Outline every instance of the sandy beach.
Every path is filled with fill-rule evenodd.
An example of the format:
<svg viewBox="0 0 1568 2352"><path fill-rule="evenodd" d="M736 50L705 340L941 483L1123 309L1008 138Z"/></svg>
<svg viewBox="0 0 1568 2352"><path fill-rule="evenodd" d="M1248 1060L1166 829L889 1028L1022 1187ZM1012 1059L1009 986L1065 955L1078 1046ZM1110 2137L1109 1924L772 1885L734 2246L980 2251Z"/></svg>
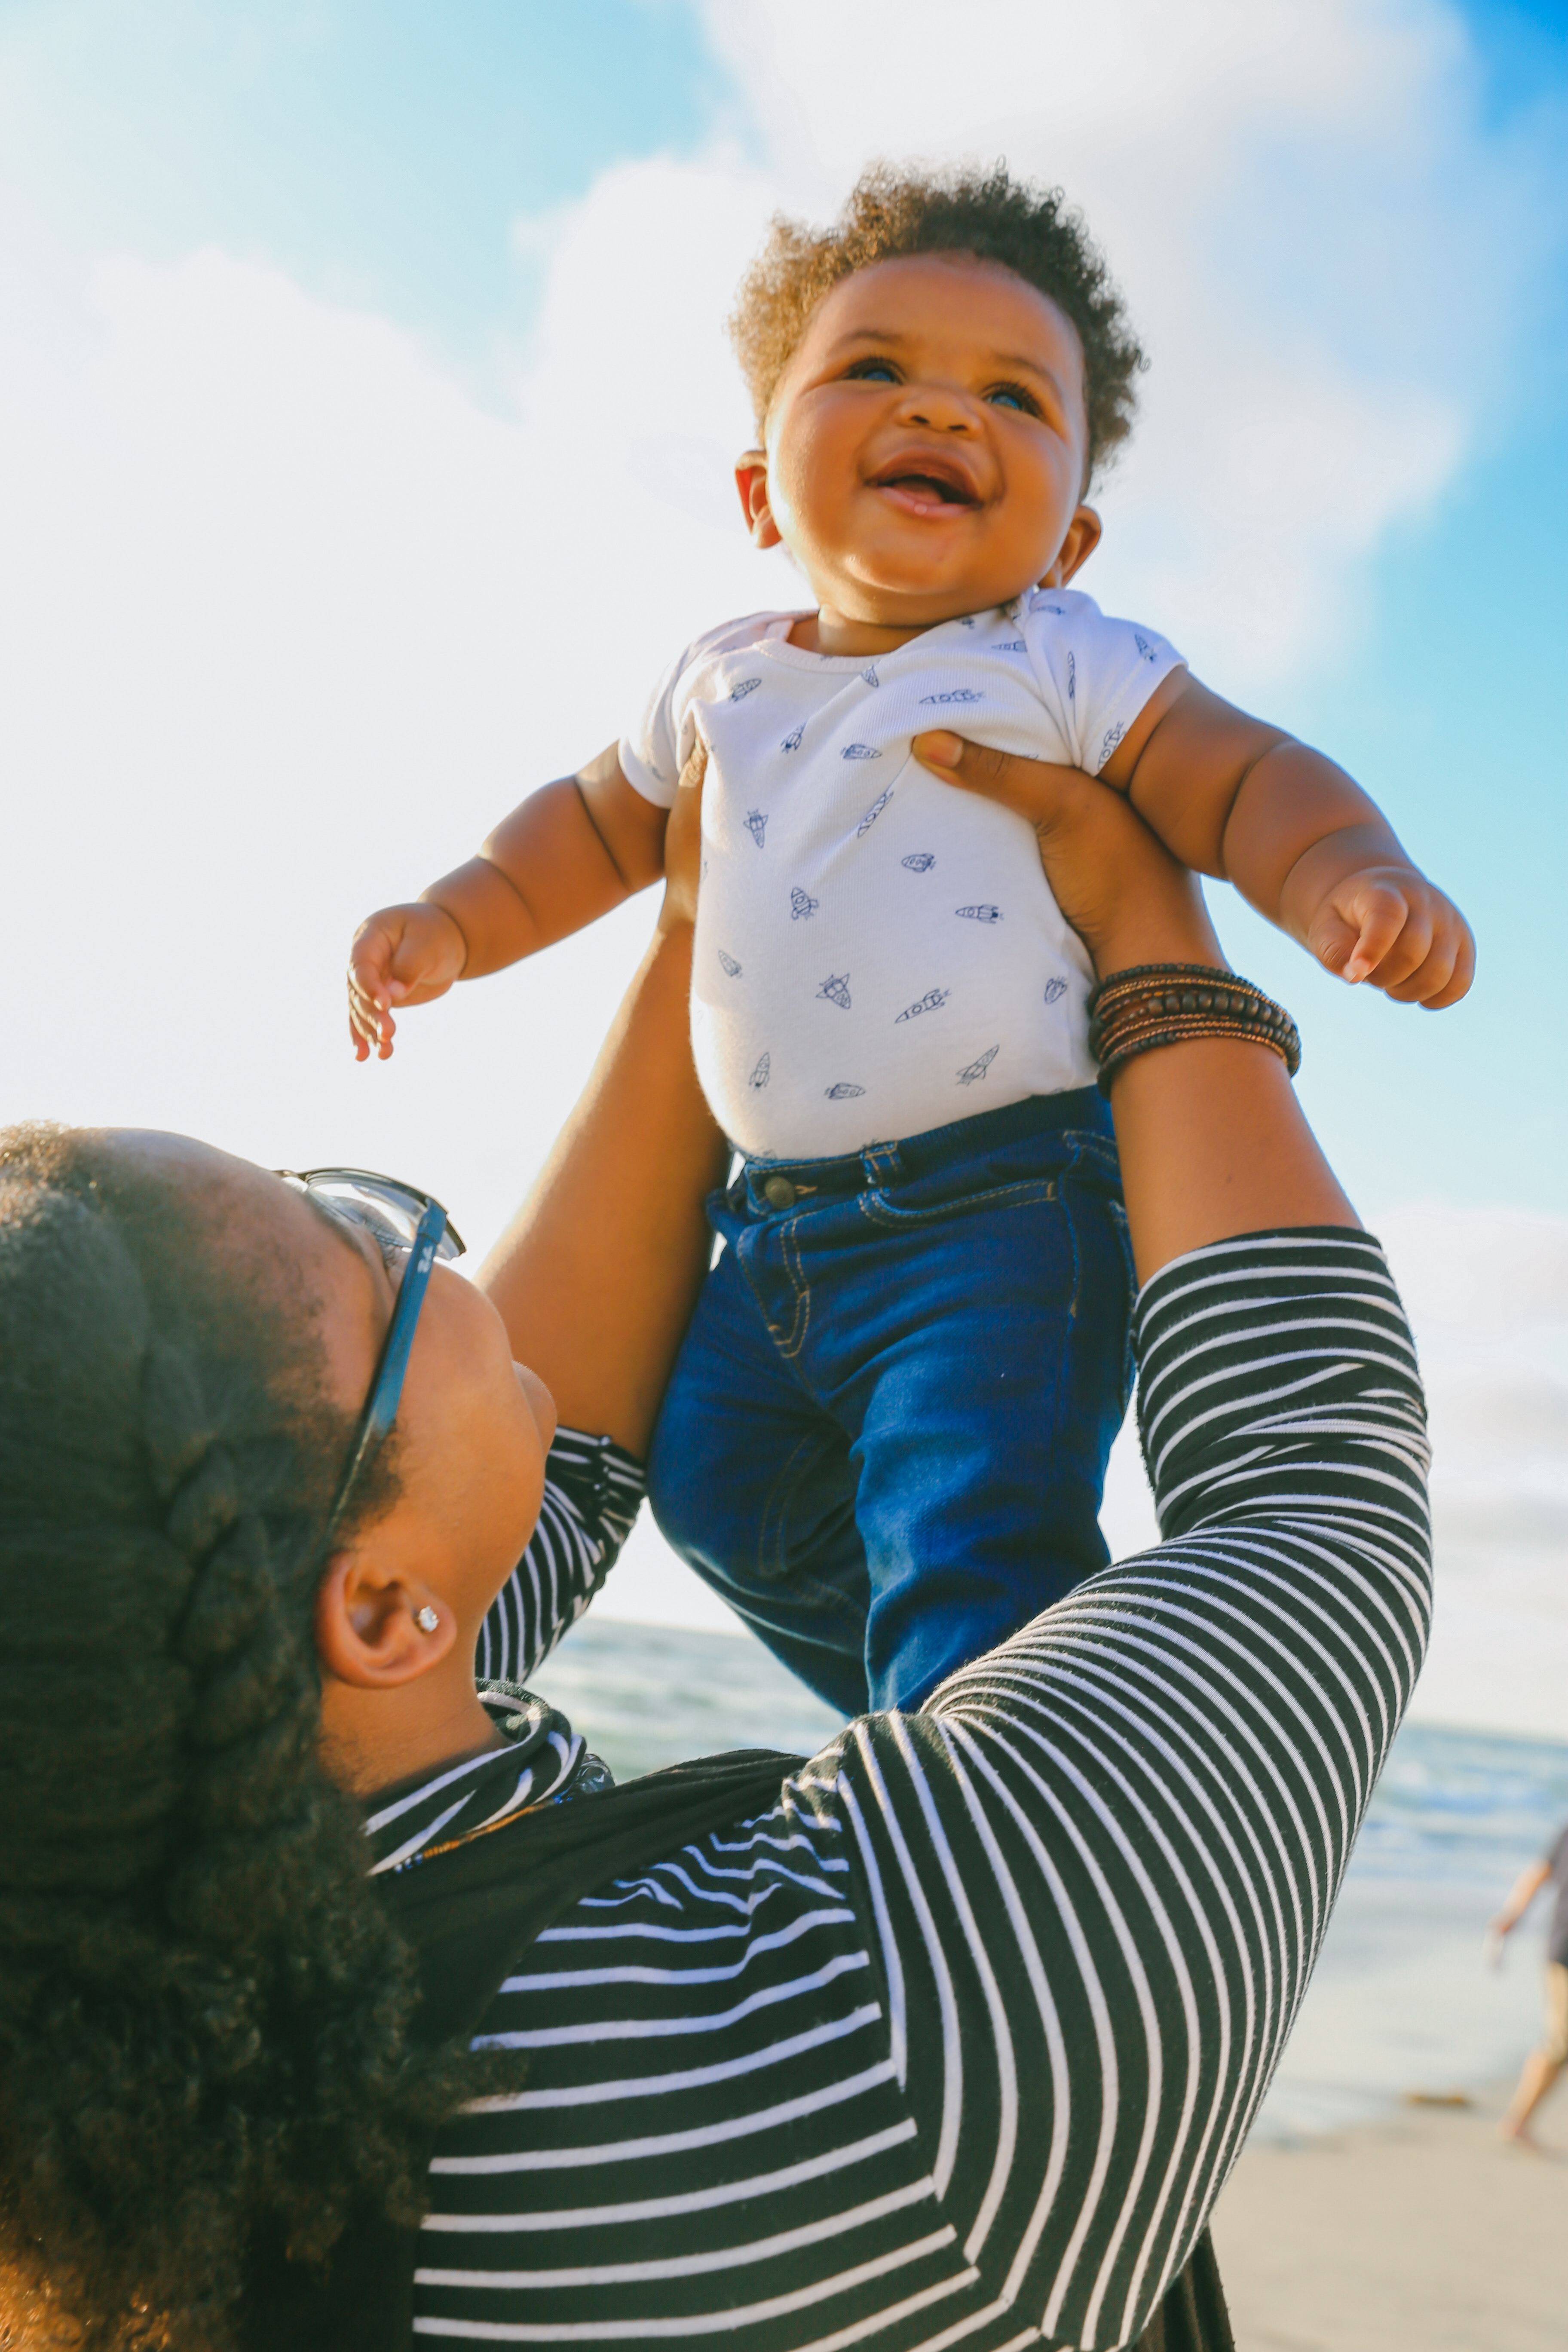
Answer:
<svg viewBox="0 0 1568 2352"><path fill-rule="evenodd" d="M1216 2210L1215 2234L1239 2352L1562 2352L1568 2340L1568 2092L1560 2093L1544 2111L1542 2139L1555 2154L1539 2158L1506 2147L1494 2135L1507 2090L1501 2084L1464 2108L1410 2107L1359 2129L1286 2146L1257 2146L1245 2154Z"/></svg>

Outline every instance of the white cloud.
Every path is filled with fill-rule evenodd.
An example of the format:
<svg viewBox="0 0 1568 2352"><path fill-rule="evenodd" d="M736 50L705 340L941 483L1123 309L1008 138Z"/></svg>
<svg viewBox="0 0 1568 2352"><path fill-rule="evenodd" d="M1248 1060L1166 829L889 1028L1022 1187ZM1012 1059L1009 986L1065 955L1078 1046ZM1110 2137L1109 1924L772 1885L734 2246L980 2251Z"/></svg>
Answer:
<svg viewBox="0 0 1568 2352"><path fill-rule="evenodd" d="M709 15L755 119L695 161L625 164L520 236L543 291L510 414L485 413L395 324L312 299L274 270L214 249L156 268L130 254L102 259L84 301L45 239L0 247L7 325L0 325L0 772L5 776L9 1009L0 1039L0 1110L190 1128L263 1160L362 1159L433 1183L482 1245L523 1187L574 1096L647 926L647 908L407 1023L393 1066L356 1069L342 1041L340 968L353 921L463 856L504 807L619 732L677 646L723 614L797 597L783 560L755 557L731 520L728 466L750 423L721 327L735 281L773 205L826 215L871 152L994 155L1070 186L1109 249L1155 359L1140 442L1107 493L1112 539L1086 584L1177 635L1218 684L1246 692L1307 661L1357 597L1360 565L1392 520L1427 500L1455 466L1510 337L1512 282L1477 253L1531 249L1508 236L1524 168L1479 138L1455 93L1459 37L1436 5L1036 5L996 19L912 0L894 16L854 0L747 0ZM1481 1402L1436 1405L1478 1456L1454 1509L1546 1508L1558 1494L1542 1466L1560 1408L1544 1356L1510 1354L1524 1322L1563 1323L1563 1234L1480 1213L1461 1233L1436 1211L1410 1213L1394 1251ZM1142 1539L1148 1504L1124 1444L1107 1517L1120 1550ZM669 1615L688 1606L650 1549L622 1598ZM1465 334L1452 338L1453 284L1467 286Z"/></svg>
<svg viewBox="0 0 1568 2352"><path fill-rule="evenodd" d="M1416 1203L1386 1213L1377 1226L1418 1327L1436 1345L1516 1341L1527 1334L1568 1328L1568 1219L1515 1209L1464 1209L1439 1202Z"/></svg>
<svg viewBox="0 0 1568 2352"><path fill-rule="evenodd" d="M1428 1394L1434 1459L1432 1502L1438 1578L1432 1654L1417 1693L1416 1711L1428 1717L1568 1738L1568 1218L1422 1202L1385 1214L1379 1228L1415 1328Z"/></svg>

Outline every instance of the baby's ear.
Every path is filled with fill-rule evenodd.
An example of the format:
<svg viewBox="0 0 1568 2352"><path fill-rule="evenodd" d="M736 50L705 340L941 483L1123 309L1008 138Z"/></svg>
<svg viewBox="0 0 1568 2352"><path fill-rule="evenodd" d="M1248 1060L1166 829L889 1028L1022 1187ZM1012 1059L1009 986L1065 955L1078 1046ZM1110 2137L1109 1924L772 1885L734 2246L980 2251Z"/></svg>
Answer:
<svg viewBox="0 0 1568 2352"><path fill-rule="evenodd" d="M1097 510L1086 504L1080 504L1075 511L1056 559L1040 583L1043 587L1061 587L1067 584L1093 551L1102 534L1102 521Z"/></svg>
<svg viewBox="0 0 1568 2352"><path fill-rule="evenodd" d="M765 451L756 447L742 454L736 463L734 476L747 528L755 546L768 550L781 543L781 534L772 514L768 495L767 457Z"/></svg>

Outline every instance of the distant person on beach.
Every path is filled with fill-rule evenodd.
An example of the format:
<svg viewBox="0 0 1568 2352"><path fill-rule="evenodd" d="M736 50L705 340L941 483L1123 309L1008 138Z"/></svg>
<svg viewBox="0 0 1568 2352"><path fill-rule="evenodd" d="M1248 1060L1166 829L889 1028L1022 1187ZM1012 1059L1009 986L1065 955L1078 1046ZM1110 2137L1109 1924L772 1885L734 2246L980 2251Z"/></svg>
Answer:
<svg viewBox="0 0 1568 2352"><path fill-rule="evenodd" d="M1123 980L1102 993L1016 812L948 789L958 740L1078 766L1125 798L1184 866L1224 877L1334 972L1435 1010L1464 995L1474 959L1463 918L1415 866L1373 802L1330 760L1212 694L1152 627L1109 616L1069 584L1102 535L1088 494L1098 467L1128 436L1142 354L1102 260L1060 195L994 173L933 177L872 170L827 232L780 220L742 288L731 330L754 405L757 439L735 467L745 525L758 548L786 547L809 589L808 607L727 620L678 654L625 738L510 813L467 866L361 924L350 953L350 1027L358 1055L391 1053L396 1014L560 940L658 877L678 775L697 743L709 754L690 1035L706 1099L744 1167L710 1204L723 1241L669 1385L649 1460L649 1502L667 1539L806 1684L841 1709L918 1705L942 1678L1107 1561L1099 1519L1107 1456L1127 1406L1131 1289L1117 1160L1096 1057L1110 1027L1134 1055L1198 1020L1262 1040L1294 1068L1299 1042L1279 1007L1216 962ZM581 627L614 634L618 593L607 550L604 603Z"/></svg>
<svg viewBox="0 0 1568 2352"><path fill-rule="evenodd" d="M710 1252L701 1205L725 1152L693 1073L688 1032L700 796L680 792L665 912L585 1094L529 1204L472 1284L438 1260L458 1246L441 1204L398 1181L342 1167L284 1177L179 1137L26 1129L0 1139L0 2342L93 2352L411 2352L414 2345L716 2346L723 2352L1014 2352L1025 2346L1226 2352L1230 2341L1205 2227L1295 2020L1362 1818L1421 1665L1431 1601L1424 1408L1415 1349L1386 1263L1321 1157L1277 1054L1210 1023L1136 1058L1105 1050L1136 1273L1140 1416L1163 1535L960 1670L918 1710L864 1713L813 1757L714 1757L616 1787L560 1712L521 1686L609 1573L641 1494L647 1438ZM1122 799L1076 771L959 747L962 776L1019 814L1099 973L1219 957L1197 889ZM505 1072L495 1093L521 1119L528 1094ZM480 1642L509 1680L477 1678Z"/></svg>
<svg viewBox="0 0 1568 2352"><path fill-rule="evenodd" d="M1568 2063L1568 1826L1564 1827L1545 1856L1526 1868L1489 1929L1500 1959L1503 1944L1526 1914L1538 1893L1550 1883L1555 1889L1554 1907L1549 1930L1545 1975L1545 2032L1542 2043L1527 2057L1514 2097L1499 2128L1504 2137L1530 2147L1537 2145L1528 2125Z"/></svg>

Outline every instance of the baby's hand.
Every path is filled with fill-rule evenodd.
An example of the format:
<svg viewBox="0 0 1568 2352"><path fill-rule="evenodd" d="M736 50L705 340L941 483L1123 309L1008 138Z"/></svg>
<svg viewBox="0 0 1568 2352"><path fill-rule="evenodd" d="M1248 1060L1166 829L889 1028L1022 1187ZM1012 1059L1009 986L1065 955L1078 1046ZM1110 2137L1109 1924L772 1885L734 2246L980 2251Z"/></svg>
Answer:
<svg viewBox="0 0 1568 2352"><path fill-rule="evenodd" d="M468 958L467 941L456 920L440 907L423 901L381 908L360 925L352 942L348 971L350 1031L356 1059L363 1062L374 1050L380 1059L391 1056L395 1026L391 1007L422 1004L444 994L461 975Z"/></svg>
<svg viewBox="0 0 1568 2352"><path fill-rule="evenodd" d="M1413 866L1401 861L1373 864L1339 877L1324 893L1305 921L1305 943L1325 967L1351 982L1369 982L1396 1000L1438 1010L1459 1000L1470 987L1475 963L1474 941L1466 921L1453 903Z"/></svg>

